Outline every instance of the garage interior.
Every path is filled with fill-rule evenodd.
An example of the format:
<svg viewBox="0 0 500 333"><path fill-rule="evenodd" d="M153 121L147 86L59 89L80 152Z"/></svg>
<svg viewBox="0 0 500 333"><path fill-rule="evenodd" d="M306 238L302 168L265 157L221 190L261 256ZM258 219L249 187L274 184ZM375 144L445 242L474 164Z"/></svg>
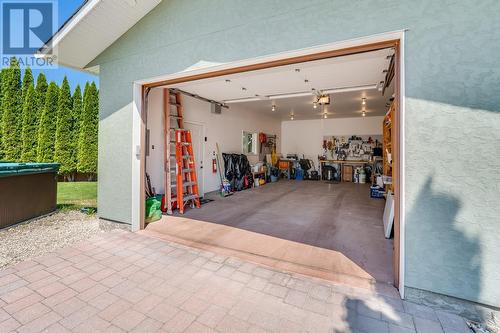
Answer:
<svg viewBox="0 0 500 333"><path fill-rule="evenodd" d="M392 47L378 50L157 87L148 94L146 130L147 217L149 224L144 232L200 248L215 249L219 252L310 275L369 288L394 284L392 221L394 217L393 181L391 151L395 140L391 136L395 91L395 52ZM181 201L187 205L182 215L176 197L178 183L183 188Z"/></svg>

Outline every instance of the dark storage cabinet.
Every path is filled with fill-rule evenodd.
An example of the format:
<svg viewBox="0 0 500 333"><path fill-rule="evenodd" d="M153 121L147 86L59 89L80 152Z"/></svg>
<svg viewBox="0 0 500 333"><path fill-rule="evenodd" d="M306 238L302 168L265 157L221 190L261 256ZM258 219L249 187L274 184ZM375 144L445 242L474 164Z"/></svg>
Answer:
<svg viewBox="0 0 500 333"><path fill-rule="evenodd" d="M0 228L4 228L20 222L28 220L55 211L57 207L57 173L59 168L59 164L30 163L8 163L0 162Z"/></svg>

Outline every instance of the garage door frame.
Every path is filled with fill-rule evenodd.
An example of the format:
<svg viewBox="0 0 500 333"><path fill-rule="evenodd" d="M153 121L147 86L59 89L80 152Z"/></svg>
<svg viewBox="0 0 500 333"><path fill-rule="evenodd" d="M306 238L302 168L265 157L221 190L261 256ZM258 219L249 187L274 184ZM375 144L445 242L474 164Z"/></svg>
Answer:
<svg viewBox="0 0 500 333"><path fill-rule="evenodd" d="M394 243L394 284L399 290L401 297L404 298L404 274L405 270L404 251L404 219L404 114L404 88L405 84L404 75L404 42L405 30L397 31L364 37L303 49L234 62L147 79L134 82L134 90L132 138L133 142L132 173L132 230L140 230L145 228L145 153L147 105L147 97L150 90L159 87L227 75L240 73L299 63L367 52L393 47L396 56L395 95L396 110L394 120L393 164L395 199Z"/></svg>

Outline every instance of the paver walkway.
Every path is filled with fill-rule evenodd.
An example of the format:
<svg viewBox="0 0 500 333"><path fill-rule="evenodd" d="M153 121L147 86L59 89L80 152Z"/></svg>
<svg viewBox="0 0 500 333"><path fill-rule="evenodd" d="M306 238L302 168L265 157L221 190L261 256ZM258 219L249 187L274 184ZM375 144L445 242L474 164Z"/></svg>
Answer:
<svg viewBox="0 0 500 333"><path fill-rule="evenodd" d="M332 284L324 281L286 273L238 260L124 231L115 231L97 237L85 242L30 261L24 262L0 272L0 332L157 332L393 332L468 332L465 322L461 317L375 293Z"/></svg>

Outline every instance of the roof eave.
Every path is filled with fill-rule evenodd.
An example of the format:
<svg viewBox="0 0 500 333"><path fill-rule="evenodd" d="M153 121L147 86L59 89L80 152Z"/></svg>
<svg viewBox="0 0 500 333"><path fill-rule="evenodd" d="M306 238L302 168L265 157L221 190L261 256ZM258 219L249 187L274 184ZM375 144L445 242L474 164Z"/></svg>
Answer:
<svg viewBox="0 0 500 333"><path fill-rule="evenodd" d="M81 6L70 16L53 36L38 50L37 54L44 56L53 50L57 45L72 29L76 25L102 0L84 0Z"/></svg>

